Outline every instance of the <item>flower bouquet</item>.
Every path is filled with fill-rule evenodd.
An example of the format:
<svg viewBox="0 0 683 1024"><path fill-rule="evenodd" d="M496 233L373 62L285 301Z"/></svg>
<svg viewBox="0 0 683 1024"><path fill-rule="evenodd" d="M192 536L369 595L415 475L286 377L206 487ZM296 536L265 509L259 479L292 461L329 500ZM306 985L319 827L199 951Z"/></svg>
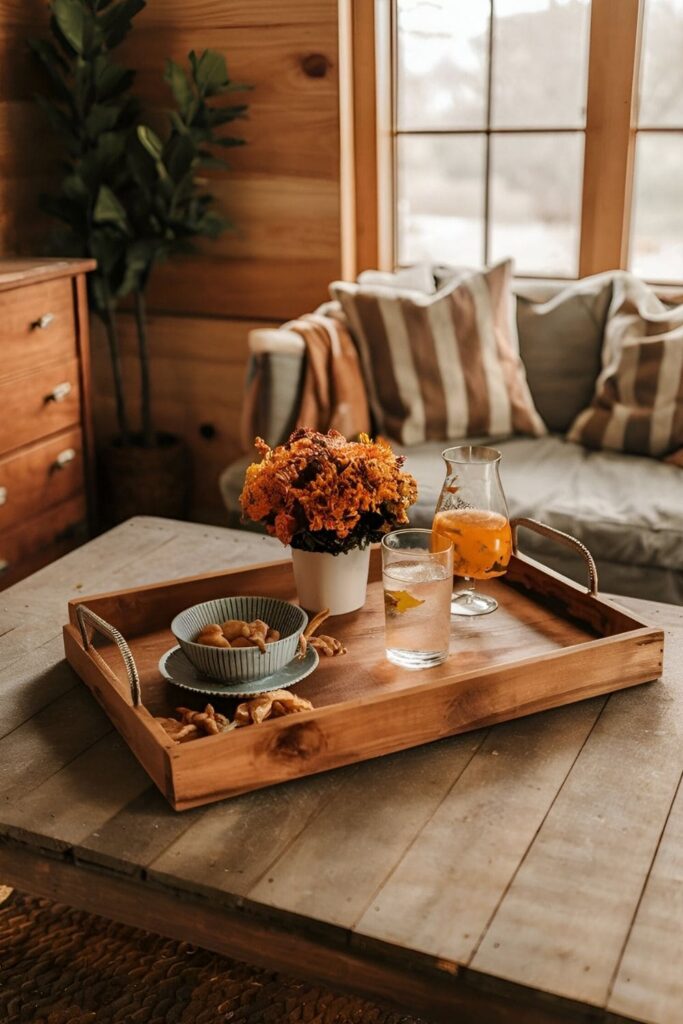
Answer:
<svg viewBox="0 0 683 1024"><path fill-rule="evenodd" d="M347 441L337 430L324 434L300 428L284 444L272 449L259 437L254 443L262 459L248 468L240 502L245 517L262 523L268 532L293 548L294 571L301 604L309 609L329 607L333 615L352 610L364 604L370 544L379 541L385 533L408 522L407 510L417 498L417 486L413 477L402 469L404 458L396 455L386 441L361 435L357 442Z"/></svg>

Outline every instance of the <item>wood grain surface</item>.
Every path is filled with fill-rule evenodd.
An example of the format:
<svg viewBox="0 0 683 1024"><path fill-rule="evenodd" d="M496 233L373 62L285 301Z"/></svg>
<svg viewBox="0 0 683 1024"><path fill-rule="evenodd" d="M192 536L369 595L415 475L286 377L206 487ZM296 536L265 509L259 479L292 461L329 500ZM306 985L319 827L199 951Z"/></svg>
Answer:
<svg viewBox="0 0 683 1024"><path fill-rule="evenodd" d="M232 81L247 85L250 92L234 96L249 103L248 119L229 128L248 143L229 152L230 172L210 172L211 185L235 228L216 245L201 245L197 256L158 270L152 282L149 307L162 311L197 315L286 319L307 311L327 297L327 284L340 273L338 0L240 0L149 0L120 51L121 62L137 71L136 89L148 119L156 125L172 99L162 75L167 57L186 64L189 50L215 49L225 55ZM49 187L50 174L56 169L56 144L32 96L47 86L26 54L27 37L47 33L47 9L42 0L0 0L0 164L2 187L0 238L4 252L43 251L50 223L38 213L38 195ZM47 142L36 148L36 137Z"/></svg>
<svg viewBox="0 0 683 1024"><path fill-rule="evenodd" d="M206 522L225 523L225 512L216 481L221 470L241 454L239 415L246 364L246 336L256 320L267 326L311 311L328 298L328 284L341 275L338 0L149 0L120 52L120 61L137 72L135 86L148 121L159 129L172 98L162 75L167 57L186 65L189 50L215 49L225 55L232 80L250 87L232 98L249 103L248 117L228 127L247 144L229 151L227 172L207 171L208 183L234 227L216 241L200 241L195 252L155 270L148 295L148 308L161 316L150 325L154 418L157 429L181 433L193 451L192 518ZM27 254L44 251L53 223L38 211L38 197L53 186L58 147L33 97L48 87L27 55L27 37L47 34L47 7L44 0L0 0L0 244L3 252ZM93 353L97 440L105 445L117 431L109 357L104 345L97 343ZM132 423L138 426L138 365L129 347L123 362ZM167 330L183 343L171 356L164 349ZM204 338L220 339L223 320L222 344L207 354Z"/></svg>
<svg viewBox="0 0 683 1024"><path fill-rule="evenodd" d="M259 536L152 519L130 521L0 595L0 684L6 697L0 729L0 871L14 884L223 951L389 999L433 1019L468 1024L547 1024L571 1021L679 1023L683 994L682 770L683 613L679 608L624 599L621 603L667 633L663 681L486 729L372 762L248 794L227 803L178 815L166 807L90 695L62 660L58 637L65 601L78 595L275 558L283 552L276 543Z"/></svg>
<svg viewBox="0 0 683 1024"><path fill-rule="evenodd" d="M663 635L614 606L518 554L513 556L504 579L489 582L486 587L498 600L497 614L452 627L450 658L425 676L390 664L384 654L384 607L380 550L375 547L370 556L370 579L364 606L356 612L327 620L326 626L351 652L342 658L324 659L316 672L296 688L313 703L313 710L225 736L204 737L201 744L172 745L153 717L171 715L179 702L201 711L206 701L168 686L158 669L159 658L176 644L168 623L188 606L230 594L261 594L296 600L291 564L288 560L101 595L86 596L69 604L69 622L64 632L66 658L99 700L118 730L174 808L184 810L291 779L328 770L658 678L661 670ZM127 666L115 644L84 646L77 617L81 603L123 634L135 663L142 697L140 706L133 706ZM222 713L232 718L235 701L217 698L212 701Z"/></svg>

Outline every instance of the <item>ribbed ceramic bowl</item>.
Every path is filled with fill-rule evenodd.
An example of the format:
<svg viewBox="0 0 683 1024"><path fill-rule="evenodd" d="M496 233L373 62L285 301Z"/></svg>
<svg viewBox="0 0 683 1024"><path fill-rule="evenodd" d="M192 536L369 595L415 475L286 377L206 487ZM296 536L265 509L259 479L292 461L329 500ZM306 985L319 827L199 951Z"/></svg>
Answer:
<svg viewBox="0 0 683 1024"><path fill-rule="evenodd" d="M255 596L236 596L217 599L195 605L178 614L172 621L171 629L185 655L198 670L208 677L228 683L255 680L273 674L288 664L296 654L299 637L308 622L307 614L299 607L279 599ZM260 619L281 633L281 640L266 644L266 652L262 653L258 648L218 648L195 643L194 639L203 627L212 623L220 624L229 619L249 621Z"/></svg>

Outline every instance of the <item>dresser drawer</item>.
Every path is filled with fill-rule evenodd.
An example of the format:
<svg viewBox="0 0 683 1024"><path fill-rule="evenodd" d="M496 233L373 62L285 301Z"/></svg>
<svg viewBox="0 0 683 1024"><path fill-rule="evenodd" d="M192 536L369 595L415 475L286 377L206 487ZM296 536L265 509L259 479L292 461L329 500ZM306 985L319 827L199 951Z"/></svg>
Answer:
<svg viewBox="0 0 683 1024"><path fill-rule="evenodd" d="M0 531L0 587L6 586L32 571L40 564L58 557L87 539L87 513L85 497L81 495L60 504L27 520L11 529Z"/></svg>
<svg viewBox="0 0 683 1024"><path fill-rule="evenodd" d="M2 357L0 361L0 379L33 370L43 364L60 359L76 358L76 333L73 288L72 280L68 278L38 283L0 293L0 334Z"/></svg>
<svg viewBox="0 0 683 1024"><path fill-rule="evenodd" d="M0 382L0 454L4 454L18 447L78 424L80 417L79 367L76 359L49 364L27 375Z"/></svg>
<svg viewBox="0 0 683 1024"><path fill-rule="evenodd" d="M80 427L60 434L0 458L0 530L15 526L36 512L60 503L84 490L84 466L82 434Z"/></svg>

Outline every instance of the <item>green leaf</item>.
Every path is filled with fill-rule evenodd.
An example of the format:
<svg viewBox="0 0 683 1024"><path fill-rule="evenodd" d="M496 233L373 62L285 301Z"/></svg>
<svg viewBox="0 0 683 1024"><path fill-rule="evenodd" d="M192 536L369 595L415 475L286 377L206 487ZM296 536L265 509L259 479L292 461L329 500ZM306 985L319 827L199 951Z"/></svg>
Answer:
<svg viewBox="0 0 683 1024"><path fill-rule="evenodd" d="M185 70L172 60L167 59L164 75L165 81L169 84L177 105L185 120L190 120L195 104L195 98Z"/></svg>
<svg viewBox="0 0 683 1024"><path fill-rule="evenodd" d="M119 112L117 106L107 106L100 104L93 104L84 122L84 128L90 139L97 140L102 133L109 132L115 128L118 120Z"/></svg>
<svg viewBox="0 0 683 1024"><path fill-rule="evenodd" d="M145 0L122 0L114 6L110 6L100 17L99 21L106 40L107 48L111 50L120 44L132 27L132 20L146 5Z"/></svg>
<svg viewBox="0 0 683 1024"><path fill-rule="evenodd" d="M197 85L202 93L208 97L216 94L228 84L227 66L223 55L215 51L205 50L194 66L194 75Z"/></svg>
<svg viewBox="0 0 683 1024"><path fill-rule="evenodd" d="M156 259L157 252L160 246L159 240L151 239L144 239L135 242L126 248L125 259L125 272L116 294L122 297L141 287L144 287Z"/></svg>
<svg viewBox="0 0 683 1024"><path fill-rule="evenodd" d="M205 150L200 150L199 155L201 159L201 168L206 169L225 170L227 165L224 160L216 157L210 152Z"/></svg>
<svg viewBox="0 0 683 1024"><path fill-rule="evenodd" d="M137 128L137 137L144 148L156 162L161 162L163 153L163 146L161 141L154 131L146 125L139 125Z"/></svg>
<svg viewBox="0 0 683 1024"><path fill-rule="evenodd" d="M164 153L164 163L170 175L176 182L189 173L197 156L197 150L189 135L175 135L171 137L166 145Z"/></svg>
<svg viewBox="0 0 683 1024"><path fill-rule="evenodd" d="M240 118L244 117L247 109L247 105L234 105L227 107L211 108L208 112L208 118L209 124L213 127L233 121Z"/></svg>
<svg viewBox="0 0 683 1024"><path fill-rule="evenodd" d="M123 157L126 151L127 134L120 131L114 131L110 132L103 132L97 140L96 148L94 154L99 167L103 172L108 168L110 169L115 163Z"/></svg>
<svg viewBox="0 0 683 1024"><path fill-rule="evenodd" d="M30 49L52 76L54 74L59 81L63 81L62 76L68 73L69 67L67 63L51 41L34 38L29 38L27 42Z"/></svg>
<svg viewBox="0 0 683 1024"><path fill-rule="evenodd" d="M128 223L125 209L111 190L107 185L102 185L99 190L93 214L93 219L96 224L113 224L122 231L128 231Z"/></svg>
<svg viewBox="0 0 683 1024"><path fill-rule="evenodd" d="M80 55L84 54L90 19L88 9L78 0L52 0L52 13L63 36L76 53Z"/></svg>
<svg viewBox="0 0 683 1024"><path fill-rule="evenodd" d="M178 134L188 134L188 127L176 111L170 111L169 117L173 128Z"/></svg>
<svg viewBox="0 0 683 1024"><path fill-rule="evenodd" d="M76 173L66 176L62 183L62 193L70 200L88 210L90 203L90 192L85 181Z"/></svg>
<svg viewBox="0 0 683 1024"><path fill-rule="evenodd" d="M92 66L96 98L101 101L113 99L129 89L134 81L135 73L131 70L123 67L112 61L106 55L101 55L94 60Z"/></svg>

